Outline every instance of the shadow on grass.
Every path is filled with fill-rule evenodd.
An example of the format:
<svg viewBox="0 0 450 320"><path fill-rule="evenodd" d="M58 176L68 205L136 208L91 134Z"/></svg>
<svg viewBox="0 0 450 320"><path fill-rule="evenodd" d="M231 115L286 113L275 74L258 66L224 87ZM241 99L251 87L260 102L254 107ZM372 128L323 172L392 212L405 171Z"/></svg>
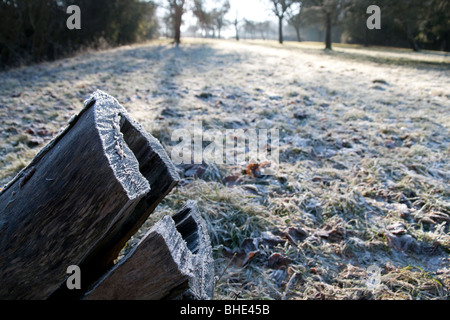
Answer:
<svg viewBox="0 0 450 320"><path fill-rule="evenodd" d="M282 46L274 41L242 41L242 43L259 46L264 46L272 48L294 50L310 54L325 54L325 55L363 63L367 62L386 65L396 65L413 68L429 68L446 70L450 69L450 61L433 61L433 59L424 59L427 57L437 59L441 56L442 60L450 56L448 52L428 51L413 52L408 49L376 47L363 47L358 45L338 44L333 44L333 50L326 50L321 43L299 42L285 42Z"/></svg>

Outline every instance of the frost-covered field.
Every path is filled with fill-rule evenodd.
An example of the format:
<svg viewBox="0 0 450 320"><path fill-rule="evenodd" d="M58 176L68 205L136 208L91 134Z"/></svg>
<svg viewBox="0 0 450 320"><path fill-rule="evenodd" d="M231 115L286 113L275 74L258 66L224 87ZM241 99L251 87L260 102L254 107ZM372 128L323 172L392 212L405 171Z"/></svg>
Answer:
<svg viewBox="0 0 450 320"><path fill-rule="evenodd" d="M145 227L149 227L156 218L176 210L188 199L197 199L208 224L214 249L217 277L216 298L273 299L448 299L450 283L450 162L449 134L450 118L450 57L438 52L413 53L403 50L364 49L357 47L337 46L334 52L325 52L316 44L253 42L187 40L178 49L163 41L96 52L89 52L73 58L22 68L0 73L0 184L5 184L83 107L83 100L98 88L114 96L144 127L161 141L169 154L176 143L171 141L173 130L180 128L190 128L194 120L201 121L204 129L278 128L280 132L280 167L275 176L260 176L246 167L205 163L201 166L179 165L183 180L157 209ZM373 269L381 271L379 275L370 273Z"/></svg>

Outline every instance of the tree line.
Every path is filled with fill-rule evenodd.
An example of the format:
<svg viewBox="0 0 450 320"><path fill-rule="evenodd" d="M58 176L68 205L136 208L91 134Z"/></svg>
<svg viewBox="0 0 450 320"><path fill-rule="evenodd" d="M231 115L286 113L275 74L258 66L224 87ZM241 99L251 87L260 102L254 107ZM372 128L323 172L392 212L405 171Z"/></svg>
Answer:
<svg viewBox="0 0 450 320"><path fill-rule="evenodd" d="M60 58L86 47L116 46L156 37L159 29L158 19L156 15L157 6L167 10L161 22L167 27L176 44L181 43L181 29L186 12L190 11L196 19L197 25L190 27L204 36L221 38L224 28L229 27L234 28L236 41L241 38L241 33L264 39L272 35L272 24L266 21L257 22L238 17L238 13L231 19L225 19L231 8L229 0L20 0L0 0L0 67ZM279 42L283 43L286 23L294 29L298 41L302 41L302 35L315 30L324 35L325 48L331 49L333 41L371 45L408 46L414 50L427 49L450 51L450 0L260 0L262 4L269 5L278 22L276 34ZM370 30L365 26L368 16L366 10L369 5L378 5L381 9L382 26L380 30ZM69 30L66 25L68 17L67 8L70 4L81 7L81 30Z"/></svg>
<svg viewBox="0 0 450 320"><path fill-rule="evenodd" d="M297 40L301 42L301 30L313 27L325 33L325 47L330 50L332 46L333 31L338 30L342 41L367 45L408 46L413 50L428 49L450 51L450 1L446 0L283 0L260 0L271 6L274 17L278 19L278 39L280 43L284 43L284 26L287 22L295 31ZM236 13L236 19L228 20L224 18L230 7L228 0L212 0L216 7L206 11L205 0L166 0L169 5L166 21L179 21L170 25L174 28L173 34L182 34L178 31L181 26L184 14L191 9L198 22L197 26L201 29L204 36L216 36L215 30L220 38L220 31L224 26L233 25L235 30L236 40L240 38L239 34L240 30L257 35L264 39L269 32L270 25L267 21L261 22L256 22L245 19L239 20ZM371 5L377 5L381 10L382 28L378 30L369 30L366 25L368 17L367 8ZM180 36L174 36L174 42L180 44Z"/></svg>
<svg viewBox="0 0 450 320"><path fill-rule="evenodd" d="M157 33L158 29L156 14L156 4L152 1L125 0L0 0L0 66L12 65L56 59L67 55L86 47L98 47L104 45L113 46L127 44L154 37ZM66 9L71 5L78 5L81 11L81 30L69 30L66 25L69 16Z"/></svg>

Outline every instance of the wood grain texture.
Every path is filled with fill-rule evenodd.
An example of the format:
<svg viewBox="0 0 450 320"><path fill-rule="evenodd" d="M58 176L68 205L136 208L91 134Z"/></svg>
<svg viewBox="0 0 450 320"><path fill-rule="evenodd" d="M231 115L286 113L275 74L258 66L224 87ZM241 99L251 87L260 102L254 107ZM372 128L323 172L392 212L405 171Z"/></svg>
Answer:
<svg viewBox="0 0 450 320"><path fill-rule="evenodd" d="M190 280L189 289L179 298L184 299L209 300L214 299L214 262L213 258L210 237L205 222L200 213L196 201L190 200L172 217L175 222L177 230L181 233L186 242L189 249L193 254L192 260L193 268L193 276Z"/></svg>
<svg viewBox="0 0 450 320"><path fill-rule="evenodd" d="M180 299L212 299L214 284L213 280L214 272L211 247L209 237L203 220L199 212L195 201L188 201L185 206L172 217L166 216L152 227L138 244L107 273L97 282L84 298L88 300L131 300Z"/></svg>
<svg viewBox="0 0 450 320"><path fill-rule="evenodd" d="M93 255L102 263L101 269L111 264L120 245L128 240L132 233L176 183L178 178L172 164L157 141L143 132L140 126L134 130L138 140L148 139L146 152L153 155L153 161L143 156L136 156L123 137L127 135L123 127L127 122L134 126L125 109L112 97L98 90L86 103L81 113L72 119L66 129L47 145L0 193L0 299L46 299L65 283L67 266L79 264L84 275L90 272L82 269ZM139 161L144 161L146 165L159 167L143 175L141 171L144 165ZM156 185L152 180L155 173L159 173L158 179L165 181ZM98 269L94 273L103 272Z"/></svg>
<svg viewBox="0 0 450 320"><path fill-rule="evenodd" d="M181 235L176 229L175 224L170 217L166 216L153 227L132 251L108 272L86 295L85 299L90 300L154 300L168 298L174 293L188 289L189 280L192 276L192 254L187 247Z"/></svg>

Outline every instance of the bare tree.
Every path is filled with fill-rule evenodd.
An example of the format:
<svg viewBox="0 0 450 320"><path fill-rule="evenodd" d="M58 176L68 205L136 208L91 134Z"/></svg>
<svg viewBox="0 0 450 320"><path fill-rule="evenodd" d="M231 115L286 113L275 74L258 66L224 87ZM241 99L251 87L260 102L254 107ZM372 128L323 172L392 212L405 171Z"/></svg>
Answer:
<svg viewBox="0 0 450 320"><path fill-rule="evenodd" d="M236 13L236 19L235 17L233 22L234 28L234 30L236 34L236 41L239 41L239 22L237 14L237 11Z"/></svg>
<svg viewBox="0 0 450 320"><path fill-rule="evenodd" d="M293 3L290 8L287 12L288 19L287 20L289 25L291 25L295 30L298 43L299 42L301 42L300 29L303 22L303 20L301 17L302 9L302 5L303 5L302 1L298 1L294 3Z"/></svg>
<svg viewBox="0 0 450 320"><path fill-rule="evenodd" d="M238 28L240 21L239 23L238 17L238 13L236 10L236 16L234 22L233 20L233 24L235 28L235 35L236 41L239 41L239 26Z"/></svg>
<svg viewBox="0 0 450 320"><path fill-rule="evenodd" d="M221 31L229 22L224 18L230 8L229 0L225 0L218 4L220 5L208 11L205 7L205 0L193 0L192 12L197 19L199 25L203 30L205 37L211 29L213 33L214 38L217 30L218 38L222 37L221 36ZM220 1L216 0L215 3Z"/></svg>
<svg viewBox="0 0 450 320"><path fill-rule="evenodd" d="M351 2L350 0L303 0L303 6L308 7L308 12L317 11L312 13L317 13L323 22L326 30L325 45L326 49L332 50L331 38L332 34L332 26L337 23L340 14L343 10L347 4Z"/></svg>
<svg viewBox="0 0 450 320"><path fill-rule="evenodd" d="M389 2L385 5L389 10L389 12L397 24L403 31L410 46L413 51L419 51L420 49L415 37L419 32L420 27L417 21L421 21L422 24L425 24L427 20L426 17L427 12L430 12L430 8L435 7L439 7L439 1L409 0L410 1L402 0L399 1Z"/></svg>
<svg viewBox="0 0 450 320"><path fill-rule="evenodd" d="M272 12L278 17L279 23L279 43L282 44L283 42L283 21L287 11L296 0L270 0L273 5Z"/></svg>
<svg viewBox="0 0 450 320"><path fill-rule="evenodd" d="M251 38L252 40L255 38L255 34L257 30L256 26L256 22L246 19L244 19L244 24L243 28L245 33L246 38Z"/></svg>
<svg viewBox="0 0 450 320"><path fill-rule="evenodd" d="M221 32L222 28L226 26L229 22L225 19L225 15L229 12L230 6L229 0L225 0L222 5L218 8L214 8L211 13L213 21L218 32L218 38L221 38Z"/></svg>
<svg viewBox="0 0 450 320"><path fill-rule="evenodd" d="M206 36L208 32L208 30L212 29L213 23L213 17L212 12L209 12L205 9L203 0L194 0L193 3L192 11L197 20L200 27L203 31L204 36Z"/></svg>
<svg viewBox="0 0 450 320"><path fill-rule="evenodd" d="M182 20L183 14L186 12L185 7L186 0L168 0L169 8L169 14L170 20L172 23L173 29L174 41L178 47L179 43L180 45L181 39L181 26L183 21Z"/></svg>
<svg viewBox="0 0 450 320"><path fill-rule="evenodd" d="M262 39L265 40L268 38L271 26L270 21L260 21L262 22L257 22L255 26L256 30L257 31L259 32Z"/></svg>

